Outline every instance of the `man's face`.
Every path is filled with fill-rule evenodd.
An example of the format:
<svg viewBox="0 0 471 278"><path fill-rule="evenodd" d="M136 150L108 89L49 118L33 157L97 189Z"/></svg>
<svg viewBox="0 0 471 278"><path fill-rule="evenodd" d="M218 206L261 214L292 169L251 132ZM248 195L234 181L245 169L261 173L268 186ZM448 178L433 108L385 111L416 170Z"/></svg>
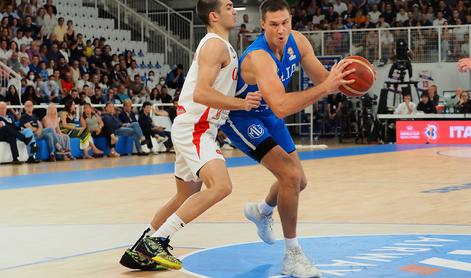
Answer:
<svg viewBox="0 0 471 278"><path fill-rule="evenodd" d="M216 16L218 21L217 22L223 26L225 28L229 30L235 28L236 24L236 17L237 13L235 9L234 8L232 1L228 0L218 0L220 1L220 5L218 9L214 12L213 12L215 16Z"/></svg>
<svg viewBox="0 0 471 278"><path fill-rule="evenodd" d="M282 49L287 41L292 28L291 23L291 15L287 9L283 9L275 12L266 12L264 20L263 18L261 23L262 27L265 31L265 35L269 43L270 44Z"/></svg>
<svg viewBox="0 0 471 278"><path fill-rule="evenodd" d="M24 107L25 110L27 114L31 115L33 112L34 106L33 108L33 103L30 101L26 101Z"/></svg>
<svg viewBox="0 0 471 278"><path fill-rule="evenodd" d="M130 111L131 113L132 107L132 103L128 102L127 101L124 105L124 110L129 113Z"/></svg>
<svg viewBox="0 0 471 278"><path fill-rule="evenodd" d="M6 103L0 103L0 114L1 116L5 116L6 114L7 108Z"/></svg>
<svg viewBox="0 0 471 278"><path fill-rule="evenodd" d="M112 114L114 114L114 105L110 104L106 106L106 112Z"/></svg>
<svg viewBox="0 0 471 278"><path fill-rule="evenodd" d="M404 96L404 102L409 103L411 101L411 97L407 95L408 96Z"/></svg>

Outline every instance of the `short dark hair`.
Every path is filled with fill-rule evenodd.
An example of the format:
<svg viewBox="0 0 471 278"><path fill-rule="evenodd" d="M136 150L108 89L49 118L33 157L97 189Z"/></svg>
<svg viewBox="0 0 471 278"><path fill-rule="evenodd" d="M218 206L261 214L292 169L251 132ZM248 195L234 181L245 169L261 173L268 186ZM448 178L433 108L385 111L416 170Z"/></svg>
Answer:
<svg viewBox="0 0 471 278"><path fill-rule="evenodd" d="M261 3L260 8L260 14L262 19L265 19L265 16L267 12L274 12L286 9L290 12L290 7L286 0L266 0Z"/></svg>
<svg viewBox="0 0 471 278"><path fill-rule="evenodd" d="M209 20L209 14L218 10L219 10L220 6L220 0L198 0L196 7L196 11L198 16L204 24L208 26L210 25Z"/></svg>

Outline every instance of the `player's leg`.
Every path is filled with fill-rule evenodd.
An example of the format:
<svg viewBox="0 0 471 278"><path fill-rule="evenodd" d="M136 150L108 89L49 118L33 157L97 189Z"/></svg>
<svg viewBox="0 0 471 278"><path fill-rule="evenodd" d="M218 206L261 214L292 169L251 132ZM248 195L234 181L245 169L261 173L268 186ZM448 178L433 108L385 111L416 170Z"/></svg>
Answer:
<svg viewBox="0 0 471 278"><path fill-rule="evenodd" d="M308 258L304 254L298 242L296 234L299 194L301 190L301 185L306 186L305 176L296 154L287 154L280 146L276 146L265 155L261 162L264 166L274 174L278 181L278 191L277 198L278 210L282 224L283 232L285 239L285 255L283 261L283 274L298 277L320 277L320 273L318 269L314 267Z"/></svg>
<svg viewBox="0 0 471 278"><path fill-rule="evenodd" d="M201 190L202 182L189 181L185 181L180 178L176 177L176 181L177 193L161 208L157 212L154 216L150 226L152 233L156 231L166 220L170 216L177 211L177 210L184 202L187 199L192 195L200 191Z"/></svg>

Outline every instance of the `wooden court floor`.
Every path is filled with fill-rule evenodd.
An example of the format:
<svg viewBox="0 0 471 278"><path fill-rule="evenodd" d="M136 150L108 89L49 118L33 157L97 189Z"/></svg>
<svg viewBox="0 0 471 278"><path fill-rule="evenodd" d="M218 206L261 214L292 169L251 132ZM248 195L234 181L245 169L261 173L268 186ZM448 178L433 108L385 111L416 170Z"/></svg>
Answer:
<svg viewBox="0 0 471 278"><path fill-rule="evenodd" d="M173 195L175 191L173 174L163 174L15 189L0 190L0 244L3 248L0 263L0 277L191 277L188 273L178 271L156 272L141 272L129 271L118 264L119 259L126 246L132 245L152 217L155 210ZM426 148L403 151L344 156L302 161L308 180L308 188L301 194L299 214L299 236L306 236L399 233L432 233L471 234L471 188L443 193L425 193L430 190L471 184L471 147L459 146ZM234 243L258 241L255 229L243 216L242 209L245 202L257 202L263 199L274 178L261 165L229 168L234 187L233 193L175 236L172 242L175 254L182 255L207 248ZM130 158L115 161L103 160L63 163L55 170L50 164L33 169L35 173L54 173L71 167L85 171L96 168L151 163L162 163L172 159L172 155L137 162ZM9 166L0 166L0 176L15 176L15 171ZM279 218L275 217L277 238L282 238ZM17 174L26 174L29 166L25 165Z"/></svg>

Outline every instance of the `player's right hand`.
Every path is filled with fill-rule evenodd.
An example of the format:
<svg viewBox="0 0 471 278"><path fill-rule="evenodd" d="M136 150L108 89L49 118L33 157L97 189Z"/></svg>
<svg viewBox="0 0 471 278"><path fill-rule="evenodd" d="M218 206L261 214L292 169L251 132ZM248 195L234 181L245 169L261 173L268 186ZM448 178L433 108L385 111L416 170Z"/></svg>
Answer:
<svg viewBox="0 0 471 278"><path fill-rule="evenodd" d="M355 71L355 69L347 70L349 71L344 71L345 68L352 63L352 61L346 60L341 60L340 62L335 64L331 69L330 73L326 79L322 84L325 86L326 92L330 94L330 93L337 92L339 87L343 85L355 83L355 80L346 80L343 78Z"/></svg>
<svg viewBox="0 0 471 278"><path fill-rule="evenodd" d="M262 95L257 91L258 92L251 92L247 93L246 97L244 100L244 108L242 108L246 111L249 111L255 108L258 108L260 104L262 99Z"/></svg>
<svg viewBox="0 0 471 278"><path fill-rule="evenodd" d="M460 72L464 72L471 69L471 58L463 58L458 61L458 68Z"/></svg>

